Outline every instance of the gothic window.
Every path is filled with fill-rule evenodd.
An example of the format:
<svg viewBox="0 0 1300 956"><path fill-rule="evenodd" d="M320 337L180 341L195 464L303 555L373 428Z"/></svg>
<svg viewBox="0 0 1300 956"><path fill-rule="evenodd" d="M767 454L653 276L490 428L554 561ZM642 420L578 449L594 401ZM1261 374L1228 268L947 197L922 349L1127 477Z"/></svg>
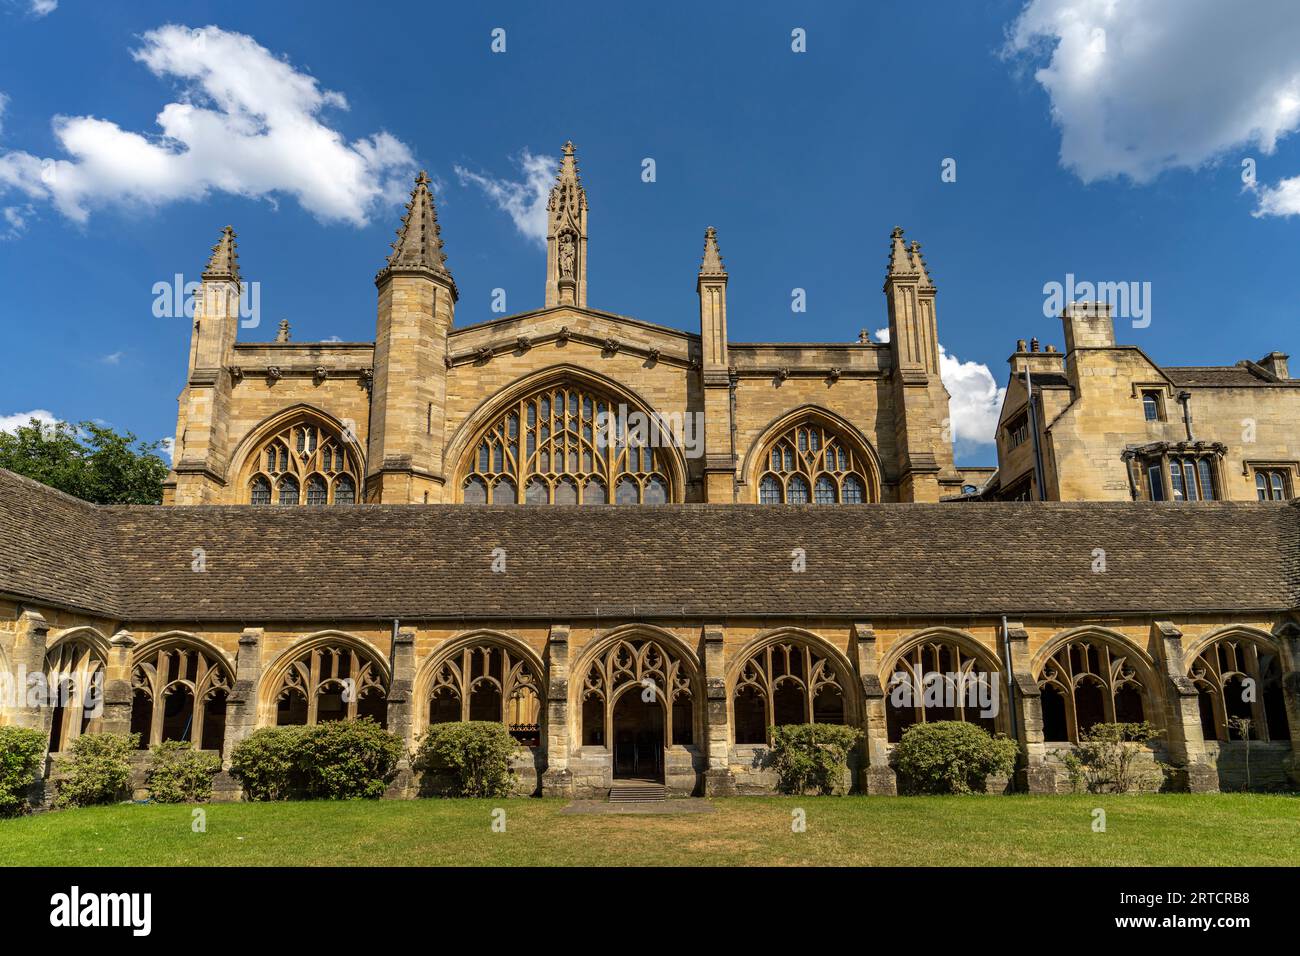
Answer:
<svg viewBox="0 0 1300 956"><path fill-rule="evenodd" d="M52 753L66 750L75 739L85 733L97 732L100 724L105 690L105 661L98 651L86 640L75 638L61 643L46 656L46 685L54 696L49 748Z"/></svg>
<svg viewBox="0 0 1300 956"><path fill-rule="evenodd" d="M800 641L772 643L757 652L740 668L733 692L733 709L735 720L735 743L740 744L760 744L768 742L768 728L787 724L820 723L843 724L845 720L844 686L850 675L837 674L833 661L808 644Z"/></svg>
<svg viewBox="0 0 1300 956"><path fill-rule="evenodd" d="M315 646L302 653L286 667L275 688L276 725L312 725L330 721L368 716L383 726L386 721L386 687L382 669L369 653L345 643Z"/></svg>
<svg viewBox="0 0 1300 956"><path fill-rule="evenodd" d="M1263 501L1271 500L1276 501L1285 500L1290 497L1289 486L1289 472L1279 469L1256 469L1255 474L1255 483L1258 500Z"/></svg>
<svg viewBox="0 0 1300 956"><path fill-rule="evenodd" d="M231 675L224 664L214 660L203 650L190 646L172 646L158 651L137 662L132 672L133 697L131 731L140 735L139 748L144 749L166 741L190 741L196 749L221 750L224 736L227 698L232 688Z"/></svg>
<svg viewBox="0 0 1300 956"><path fill-rule="evenodd" d="M1231 637L1218 640L1199 655L1189 669L1189 677L1197 689L1203 734L1206 740L1243 740L1239 720L1249 721L1249 740L1290 740L1290 734L1282 692L1280 663L1277 654L1264 645L1243 637Z"/></svg>
<svg viewBox="0 0 1300 956"><path fill-rule="evenodd" d="M1042 667L1038 680L1041 691L1044 740L1079 742L1080 735L1099 722L1140 722L1144 720L1144 687L1136 669L1129 661L1126 653L1101 640L1086 637L1072 640L1057 650Z"/></svg>
<svg viewBox="0 0 1300 956"><path fill-rule="evenodd" d="M661 447L668 438L649 427L629 429L620 414L621 402L577 384L559 384L543 389L510 405L479 435L466 459L461 498L466 503L482 503L482 490L492 488L492 503L557 504L661 504L673 498ZM505 500L522 488L522 499Z"/></svg>
<svg viewBox="0 0 1300 956"><path fill-rule="evenodd" d="M463 649L440 664L430 688L428 716L429 724L471 720L503 723L514 738L529 747L539 746L541 737L541 683L535 669L526 658L502 646L486 643Z"/></svg>
<svg viewBox="0 0 1300 956"><path fill-rule="evenodd" d="M857 450L833 430L810 420L790 428L774 439L760 459L762 469L758 482L758 501L764 504L808 504L858 504L868 500L866 477L868 464Z"/></svg>
<svg viewBox="0 0 1300 956"><path fill-rule="evenodd" d="M1142 391L1142 398L1144 415L1145 421L1159 421L1163 420L1160 396L1160 392L1153 390Z"/></svg>
<svg viewBox="0 0 1300 956"><path fill-rule="evenodd" d="M687 665L653 639L618 641L591 663L582 682L582 743L589 746L607 745L613 738L615 704L624 694L637 694L648 704L658 704L664 710L664 740L675 745L692 745L694 736L694 697Z"/></svg>
<svg viewBox="0 0 1300 956"><path fill-rule="evenodd" d="M982 662L954 641L937 638L917 645L901 657L894 666L886 693L888 740L898 742L906 729L914 724L939 721L963 721L973 723L992 733L996 728L994 715L1000 709L998 681Z"/></svg>
<svg viewBox="0 0 1300 956"><path fill-rule="evenodd" d="M299 423L284 428L266 441L260 451L250 458L253 473L249 479L249 501L254 504L269 504L273 499L282 505L355 504L359 462L346 450L342 437L323 425Z"/></svg>

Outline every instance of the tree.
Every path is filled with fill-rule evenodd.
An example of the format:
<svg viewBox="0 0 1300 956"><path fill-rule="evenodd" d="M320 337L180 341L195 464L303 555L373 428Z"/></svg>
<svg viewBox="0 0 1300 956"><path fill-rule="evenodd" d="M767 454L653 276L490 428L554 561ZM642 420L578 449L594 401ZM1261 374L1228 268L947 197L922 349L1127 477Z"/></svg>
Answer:
<svg viewBox="0 0 1300 956"><path fill-rule="evenodd" d="M34 418L11 433L0 432L0 467L43 483L79 498L99 504L160 504L162 499L162 485L169 471L168 465L155 453L163 443L139 441L133 433L120 434L109 427L88 421L75 425L65 422L47 425Z"/></svg>

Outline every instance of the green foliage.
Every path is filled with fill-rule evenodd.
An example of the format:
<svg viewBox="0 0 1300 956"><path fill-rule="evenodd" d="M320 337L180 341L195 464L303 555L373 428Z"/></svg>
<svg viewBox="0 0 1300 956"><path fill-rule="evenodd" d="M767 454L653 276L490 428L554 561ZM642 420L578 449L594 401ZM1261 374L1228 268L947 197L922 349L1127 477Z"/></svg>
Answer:
<svg viewBox="0 0 1300 956"><path fill-rule="evenodd" d="M309 798L344 799L381 797L396 773L397 764L404 752L403 742L398 736L385 730L368 717L320 724L305 729L296 742L294 754L297 773L304 795Z"/></svg>
<svg viewBox="0 0 1300 956"><path fill-rule="evenodd" d="M194 750L189 741L166 741L151 748L151 763L146 773L146 783L151 799L160 803L195 803L208 801L212 796L213 778L221 770L221 759L216 753Z"/></svg>
<svg viewBox="0 0 1300 956"><path fill-rule="evenodd" d="M287 799L300 789L296 777L295 755L298 739L305 731L305 727L270 727L256 730L234 747L231 753L231 773L241 782L246 799L256 801L281 800Z"/></svg>
<svg viewBox="0 0 1300 956"><path fill-rule="evenodd" d="M472 797L499 797L508 795L513 784L514 774L511 761L520 746L500 722L472 721L433 724L418 743L413 766L445 784L438 788L444 795Z"/></svg>
<svg viewBox="0 0 1300 956"><path fill-rule="evenodd" d="M8 817L23 814L29 809L25 791L36 780L46 752L47 738L41 731L13 726L2 726L0 730L0 817Z"/></svg>
<svg viewBox="0 0 1300 956"><path fill-rule="evenodd" d="M894 751L894 762L909 792L927 794L964 794L984 791L988 775L1009 776L1014 769L1019 745L1004 735L993 736L977 725L961 721L937 721L913 725L906 730Z"/></svg>
<svg viewBox="0 0 1300 956"><path fill-rule="evenodd" d="M860 729L840 725L812 723L780 726L772 728L772 765L778 775L780 788L783 792L798 794L812 793L830 794L843 779L847 769L847 758L849 751L863 735Z"/></svg>
<svg viewBox="0 0 1300 956"><path fill-rule="evenodd" d="M1078 756L1088 790L1094 793L1123 793L1133 790L1156 790L1169 767L1158 761L1148 764L1142 759L1147 752L1146 744L1163 733L1146 721L1138 723L1099 723L1083 734L1078 747Z"/></svg>
<svg viewBox="0 0 1300 956"><path fill-rule="evenodd" d="M101 504L159 504L162 499L162 485L170 469L156 453L162 442L143 443L132 433L119 434L111 428L88 421L75 425L63 421L49 425L32 418L29 424L20 426L12 433L0 433L0 467L28 477L82 499Z"/></svg>
<svg viewBox="0 0 1300 956"><path fill-rule="evenodd" d="M58 781L54 807L59 809L117 802L129 798L127 788L130 777L130 755L138 746L139 734L92 733L79 736L71 745L70 755L59 758L59 769L67 771L67 777Z"/></svg>
<svg viewBox="0 0 1300 956"><path fill-rule="evenodd" d="M234 748L231 755L231 772L240 781L249 800L376 798L382 795L395 774L397 764L403 753L402 740L368 718L330 722L308 727L280 727L257 730Z"/></svg>

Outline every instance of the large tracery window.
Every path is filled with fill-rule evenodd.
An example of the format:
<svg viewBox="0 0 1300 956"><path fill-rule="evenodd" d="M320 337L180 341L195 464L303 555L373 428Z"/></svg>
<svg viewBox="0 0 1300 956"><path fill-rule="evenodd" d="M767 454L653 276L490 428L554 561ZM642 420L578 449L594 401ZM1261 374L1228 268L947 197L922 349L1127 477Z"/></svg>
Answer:
<svg viewBox="0 0 1300 956"><path fill-rule="evenodd" d="M886 693L888 739L892 742L900 741L905 730L914 724L939 721L963 721L976 724L991 733L996 730L994 715L1000 710L998 681L991 670L978 658L952 640L932 639L919 644L900 657L894 666Z"/></svg>
<svg viewBox="0 0 1300 956"><path fill-rule="evenodd" d="M663 741L675 745L691 745L694 740L693 694L689 672L683 662L656 640L618 640L592 663L582 682L582 743L587 746L607 746L616 741L615 713L622 698L630 693L646 704L662 709Z"/></svg>
<svg viewBox="0 0 1300 956"><path fill-rule="evenodd" d="M838 674L831 660L806 643L791 641L770 644L757 652L740 668L733 694L736 744L760 744L768 742L768 728L790 724L819 723L841 724L845 722L844 686L850 675Z"/></svg>
<svg viewBox="0 0 1300 956"><path fill-rule="evenodd" d="M472 447L462 486L462 500L469 504L662 504L673 498L661 441L634 426L630 434L618 401L581 386L566 384L549 387L512 404L486 428Z"/></svg>
<svg viewBox="0 0 1300 956"><path fill-rule="evenodd" d="M190 741L196 749L221 750L224 736L227 699L232 687L231 675L224 663L214 660L203 650L189 646L171 646L150 654L135 664L132 674L133 696L131 731L140 735L139 747L145 749L166 741Z"/></svg>
<svg viewBox="0 0 1300 956"><path fill-rule="evenodd" d="M1282 691L1281 668L1277 653L1246 637L1221 638L1202 652L1189 668L1189 677L1197 688L1203 735L1206 740L1230 741L1243 739L1241 720L1249 721L1248 740L1290 740L1290 734Z"/></svg>
<svg viewBox="0 0 1300 956"><path fill-rule="evenodd" d="M316 646L304 652L286 667L275 689L276 726L311 725L337 720L367 717L382 725L386 723L386 685L382 669L370 654L350 645L342 643Z"/></svg>
<svg viewBox="0 0 1300 956"><path fill-rule="evenodd" d="M255 505L277 503L281 505L297 505L354 504L356 499L357 475L360 464L339 435L329 428L309 422L299 422L282 430L266 441L252 458L253 473L248 482L248 500Z"/></svg>
<svg viewBox="0 0 1300 956"><path fill-rule="evenodd" d="M523 656L495 644L483 644L464 648L440 664L430 687L428 705L429 724L464 721L487 721L503 723L514 738L529 747L540 745L541 723L541 682L534 666Z"/></svg>
<svg viewBox="0 0 1300 956"><path fill-rule="evenodd" d="M1038 678L1041 694L1044 740L1079 742L1080 736L1097 723L1122 722L1140 722L1144 720L1144 688L1138 672L1125 654L1101 639L1079 638L1068 642L1056 651L1044 665Z"/></svg>
<svg viewBox="0 0 1300 956"><path fill-rule="evenodd" d="M762 457L758 482L758 502L765 504L860 504L869 500L868 467L859 452L832 429L810 420L788 429L772 442Z"/></svg>
<svg viewBox="0 0 1300 956"><path fill-rule="evenodd" d="M76 738L85 733L97 732L101 726L105 687L105 661L97 649L83 638L72 638L59 644L46 655L46 686L54 696L49 748L52 753L66 750Z"/></svg>

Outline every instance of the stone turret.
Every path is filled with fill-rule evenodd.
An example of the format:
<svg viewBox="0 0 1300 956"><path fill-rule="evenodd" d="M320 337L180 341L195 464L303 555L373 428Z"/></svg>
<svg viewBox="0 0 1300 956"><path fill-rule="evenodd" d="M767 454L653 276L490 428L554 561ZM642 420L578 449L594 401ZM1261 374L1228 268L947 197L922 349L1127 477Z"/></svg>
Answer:
<svg viewBox="0 0 1300 956"><path fill-rule="evenodd" d="M552 189L548 203L546 307L565 305L587 308L587 197L580 180L574 144L567 141L563 148L563 156L555 185Z"/></svg>
<svg viewBox="0 0 1300 956"><path fill-rule="evenodd" d="M703 257L697 280L697 291L699 296L702 359L701 368L704 397L705 447L704 476L706 501L732 502L735 498L735 479L736 457L733 448L726 304L727 274L719 249L716 230L711 226L706 229Z"/></svg>

